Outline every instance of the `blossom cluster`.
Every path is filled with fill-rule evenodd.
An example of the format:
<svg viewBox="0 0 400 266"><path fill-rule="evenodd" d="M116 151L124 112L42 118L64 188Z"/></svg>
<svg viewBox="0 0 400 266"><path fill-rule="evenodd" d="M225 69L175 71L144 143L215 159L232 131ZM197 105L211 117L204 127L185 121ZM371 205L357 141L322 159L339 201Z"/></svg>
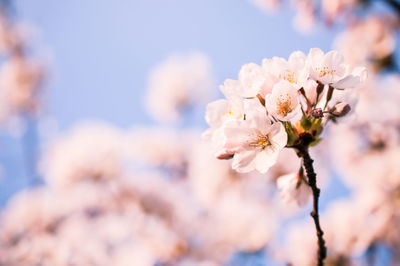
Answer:
<svg viewBox="0 0 400 266"><path fill-rule="evenodd" d="M265 196L270 189L262 176L257 174L241 176L231 170L229 165L217 161L208 153L209 147L206 143L198 142L201 134L195 130L176 132L159 128L135 128L125 131L106 124L93 122L79 125L68 133L61 136L45 148L41 161L41 173L47 185L18 192L9 202L0 217L0 224L3 229L0 235L0 263L8 265L34 264L40 261L47 265L67 265L73 263L80 265L153 265L160 262L175 265L221 265L240 249L249 252L261 249L272 237L277 218L271 198ZM275 166L276 171L286 173L281 162ZM81 248L82 242L89 244Z"/></svg>
<svg viewBox="0 0 400 266"><path fill-rule="evenodd" d="M329 26L341 19L350 20L354 18L356 13L354 11L363 6L364 2L359 0L324 0L320 1L308 0L292 0L287 2L289 2L295 13L293 25L298 31L305 33L309 33L317 22L320 19ZM255 5L263 11L275 11L277 8L285 5L284 1L280 0L249 0Z"/></svg>
<svg viewBox="0 0 400 266"><path fill-rule="evenodd" d="M391 57L396 46L396 31L400 24L400 22L398 18L392 15L388 15L380 14L354 20L345 30L336 37L335 44L336 48L344 54L350 65L370 65L370 68L376 71L385 68L385 64L390 64ZM353 43L363 43L357 49L353 49ZM368 31L368 35L364 33Z"/></svg>
<svg viewBox="0 0 400 266"><path fill-rule="evenodd" d="M240 172L249 172L256 169L261 173L265 173L276 161L280 151L285 147L295 147L304 135L309 136L311 145L318 144L324 125L330 120L335 121L349 112L354 101L351 96L352 92L348 89L354 88L366 80L366 69L362 67L351 68L344 62L344 58L338 51L331 51L326 54L318 48L312 48L307 56L299 51L292 53L288 60L281 58L264 59L261 66L251 63L244 65L240 71L238 80L227 80L220 88L226 99L218 100L209 104L207 108L206 119L210 127L203 135L213 142L216 150L216 157L220 159L228 159L233 158L232 168Z"/></svg>
<svg viewBox="0 0 400 266"><path fill-rule="evenodd" d="M0 15L0 55L4 60L0 67L0 120L2 123L10 121L12 122L20 116L37 113L40 106L39 98L44 76L44 70L43 65L33 59L28 52L28 41L29 31L27 27L11 20L3 11Z"/></svg>
<svg viewBox="0 0 400 266"><path fill-rule="evenodd" d="M400 24L399 15L400 7L396 1L382 1L381 5L385 8L376 13L376 4L358 0L325 0L321 1L305 0L293 0L289 2L295 14L293 21L293 27L297 30L303 33L310 33L315 26L319 24L325 24L328 28L340 21L344 27L343 31L336 36L334 48L342 52L350 65L354 66L358 65L369 66L377 71L388 68L393 68L398 67L394 64L395 58L394 52L396 45L396 34ZM279 8L286 8L283 0L249 0L263 11L275 11ZM356 49L354 49L354 44L358 44Z"/></svg>

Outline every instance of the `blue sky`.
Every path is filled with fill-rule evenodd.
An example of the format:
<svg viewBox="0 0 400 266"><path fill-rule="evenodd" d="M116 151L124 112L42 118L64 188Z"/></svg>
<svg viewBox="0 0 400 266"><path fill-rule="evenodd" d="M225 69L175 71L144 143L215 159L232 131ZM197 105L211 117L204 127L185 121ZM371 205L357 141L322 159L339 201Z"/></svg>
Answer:
<svg viewBox="0 0 400 266"><path fill-rule="evenodd" d="M140 1L74 0L67 1L37 0L35 1L16 1L17 13L19 17L36 26L40 33L41 42L47 46L41 52L51 59L51 78L48 85L47 104L47 112L55 117L62 129L67 129L82 119L93 118L105 120L122 127L128 127L134 124L149 124L155 122L145 113L142 101L149 71L152 67L171 53L176 52L197 50L205 53L211 58L218 82L222 83L224 79L236 77L241 65L250 62L260 63L262 58L276 56L286 57L294 50L308 51L312 47L319 47L325 50L330 49L333 37L332 33L323 29L307 36L297 33L292 26L293 13L287 8L274 15L265 14L245 0L144 0Z"/></svg>

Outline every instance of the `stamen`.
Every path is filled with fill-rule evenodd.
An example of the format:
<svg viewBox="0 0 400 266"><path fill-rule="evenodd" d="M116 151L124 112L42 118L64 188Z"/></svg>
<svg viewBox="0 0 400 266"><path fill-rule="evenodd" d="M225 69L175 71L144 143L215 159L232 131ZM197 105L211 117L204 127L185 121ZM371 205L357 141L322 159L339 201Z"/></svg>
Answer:
<svg viewBox="0 0 400 266"><path fill-rule="evenodd" d="M325 66L321 68L319 67L318 67L315 69L318 73L319 71L319 77L323 77L327 75L333 75L336 71L335 69L331 69L327 66Z"/></svg>
<svg viewBox="0 0 400 266"><path fill-rule="evenodd" d="M259 148L264 149L267 147L272 145L272 142L270 140L268 135L258 134L257 135L255 140L250 142L249 145L250 146L255 148Z"/></svg>
<svg viewBox="0 0 400 266"><path fill-rule="evenodd" d="M290 97L288 93L287 93L284 95L281 94L279 98L277 100L277 109L280 114L284 116L285 116L293 110L293 106L290 100Z"/></svg>
<svg viewBox="0 0 400 266"><path fill-rule="evenodd" d="M242 114L239 112L234 112L233 110L229 110L229 111L225 113L225 117L229 118L240 119L242 118Z"/></svg>
<svg viewBox="0 0 400 266"><path fill-rule="evenodd" d="M292 71L288 69L287 69L283 72L285 73L279 74L278 78L281 79L288 81L290 83L297 83L297 81L296 77L295 72Z"/></svg>

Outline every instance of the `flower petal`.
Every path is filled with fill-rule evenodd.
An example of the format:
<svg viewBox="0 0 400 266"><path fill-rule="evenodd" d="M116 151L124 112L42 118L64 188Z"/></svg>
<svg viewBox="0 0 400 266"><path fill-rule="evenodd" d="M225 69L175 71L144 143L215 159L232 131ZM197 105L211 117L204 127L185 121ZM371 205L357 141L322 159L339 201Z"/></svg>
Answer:
<svg viewBox="0 0 400 266"><path fill-rule="evenodd" d="M351 74L343 79L333 84L332 83L332 87L339 89L353 88L362 83L366 80L367 76L367 71L365 67L358 67L353 70L352 74Z"/></svg>
<svg viewBox="0 0 400 266"><path fill-rule="evenodd" d="M255 160L254 160L257 154L255 150L248 149L246 150L242 150L239 152L235 153L232 164L232 168L237 171L241 173L246 173L251 171L255 169L256 164Z"/></svg>
<svg viewBox="0 0 400 266"><path fill-rule="evenodd" d="M261 173L266 173L269 169L271 167L276 163L279 153L274 151L273 148L268 149L268 147L260 152L257 153L255 160L256 170L257 170Z"/></svg>

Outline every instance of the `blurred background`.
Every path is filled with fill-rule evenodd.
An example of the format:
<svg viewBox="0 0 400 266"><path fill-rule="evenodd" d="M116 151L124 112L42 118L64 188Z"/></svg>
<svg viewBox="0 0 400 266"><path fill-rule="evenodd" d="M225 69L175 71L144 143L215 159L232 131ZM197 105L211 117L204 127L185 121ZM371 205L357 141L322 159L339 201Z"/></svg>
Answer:
<svg viewBox="0 0 400 266"><path fill-rule="evenodd" d="M320 25L313 29L314 33L305 35L300 33L293 28L293 20L294 12L288 8L267 14L247 1L132 1L126 1L116 4L105 1L73 1L61 4L50 1L37 2L9 1L13 14L19 22L27 24L32 32L29 45L34 45L35 58L44 62L47 76L43 98L44 104L41 109L41 118L55 130L65 131L82 121L95 119L108 122L120 128L128 128L134 125L158 125L160 121L147 112L145 101L150 73L153 68L172 54L203 53L209 61L213 84L212 88L208 88L208 100L218 98L218 86L227 78L235 78L242 65L249 62L260 62L264 58L275 56L287 57L292 51L299 50L307 53L310 48L319 47L324 50L331 49L336 30L327 29ZM204 118L206 100L197 108L196 112L185 113L186 118L178 124L166 124L171 127L194 126L205 129L206 125ZM10 146L3 156L12 157L10 171L25 179L22 163L17 167L15 159L21 151L19 140L11 140L5 133L5 145ZM13 193L17 188L9 188Z"/></svg>
<svg viewBox="0 0 400 266"><path fill-rule="evenodd" d="M293 51L300 50L307 54L310 48L318 47L325 51L340 49L351 66L361 65L368 66L369 78L361 93L356 113L358 120L339 126L333 125L321 144L312 151L321 188L322 219L329 250L327 265L400 265L399 199L400 169L399 131L400 123L397 31L399 26L400 4L394 0L333 0L327 1L295 0L185 1L181 0L115 1L97 0L56 2L48 0L26 1L1 1L0 28L0 120L0 202L2 207L0 241L0 265L185 265L315 265L315 233L309 214L311 204L301 207L283 202L276 187L277 178L298 169L299 162L294 153L285 152L267 175L233 173L229 163L215 160L210 149L200 138L207 126L204 117L207 103L222 97L218 87L227 79L236 79L242 65L252 62L261 64L262 59L277 56L287 58Z"/></svg>

